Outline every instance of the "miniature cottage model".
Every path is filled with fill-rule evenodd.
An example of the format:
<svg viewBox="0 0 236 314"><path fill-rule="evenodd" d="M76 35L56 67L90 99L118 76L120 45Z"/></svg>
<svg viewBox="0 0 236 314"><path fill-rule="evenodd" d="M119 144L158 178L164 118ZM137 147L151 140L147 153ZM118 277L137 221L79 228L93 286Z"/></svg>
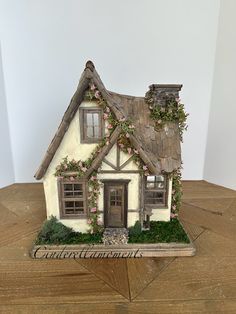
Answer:
<svg viewBox="0 0 236 314"><path fill-rule="evenodd" d="M103 228L108 229L113 228L125 230L139 221L143 229L148 229L150 225L150 220L163 221L168 221L177 215L178 195L175 195L177 189L172 189L173 180L178 178L181 164L181 152L180 148L181 136L179 121L171 119L178 111L179 95L182 85L151 85L145 97L135 97L118 94L107 90L104 86L92 62L88 61L80 79L78 87L66 111L59 127L35 176L36 180L43 179L44 190L46 199L47 217L56 216L60 222L76 231L85 232L95 232Z"/></svg>

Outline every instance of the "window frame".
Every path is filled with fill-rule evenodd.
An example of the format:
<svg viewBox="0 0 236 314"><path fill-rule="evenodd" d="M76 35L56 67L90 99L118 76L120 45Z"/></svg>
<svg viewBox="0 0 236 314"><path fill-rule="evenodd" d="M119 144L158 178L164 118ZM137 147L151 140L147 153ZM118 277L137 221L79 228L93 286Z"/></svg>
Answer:
<svg viewBox="0 0 236 314"><path fill-rule="evenodd" d="M155 188L157 187L151 188L147 188L148 176L144 176L144 181L143 179L144 184L143 188L144 194L144 206L147 206L153 208L168 208L168 201L169 187L169 183L168 176L166 175L161 174L159 175L149 175L151 176L155 176L155 178L159 176L163 176L164 178L164 186L163 188ZM149 192L161 192L163 193L163 197L162 198L163 202L161 203L147 203L146 199L150 198L145 195ZM163 181L156 181L156 180L153 182L163 182Z"/></svg>
<svg viewBox="0 0 236 314"><path fill-rule="evenodd" d="M96 143L100 142L104 135L104 127L103 112L102 108L95 107L92 107L88 108L80 108L80 125L81 139L81 143ZM99 137L95 138L89 138L87 135L87 119L86 114L89 113L98 113L99 115L99 116L98 120L100 125L99 130Z"/></svg>
<svg viewBox="0 0 236 314"><path fill-rule="evenodd" d="M64 178L59 178L58 181L58 190L59 204L60 218L63 219L86 219L88 215L87 214L87 180L83 179L72 181L65 180ZM64 193L65 189L64 188L65 184L74 184L72 185L78 184L82 184L83 197L65 197ZM65 202L67 201L75 201L73 202L79 201L83 201L84 207L83 213L82 213L74 214L76 213L70 214L66 213L66 209ZM73 208L75 211L75 206Z"/></svg>

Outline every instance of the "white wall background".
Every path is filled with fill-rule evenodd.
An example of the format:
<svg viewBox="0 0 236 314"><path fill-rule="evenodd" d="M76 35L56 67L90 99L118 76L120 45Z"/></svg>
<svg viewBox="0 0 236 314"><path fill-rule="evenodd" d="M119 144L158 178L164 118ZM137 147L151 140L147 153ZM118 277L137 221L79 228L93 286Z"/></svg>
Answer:
<svg viewBox="0 0 236 314"><path fill-rule="evenodd" d="M0 188L10 184L14 182L14 174L12 157L11 148L11 143L9 133L8 116L7 111L4 82L3 73L1 54L1 45L0 48Z"/></svg>
<svg viewBox="0 0 236 314"><path fill-rule="evenodd" d="M217 42L215 69L213 84L211 106L211 110L209 120L209 127L204 176L205 179L217 184L236 189L236 97L236 34L235 30L236 24L235 16L236 8L236 0L221 1L221 7L219 21L219 28Z"/></svg>
<svg viewBox="0 0 236 314"><path fill-rule="evenodd" d="M61 118L75 90L86 60L92 58L106 87L111 90L132 95L144 95L151 83L184 83L181 97L189 114L189 129L185 136L183 149L184 179L202 179L206 146L208 117L210 105L219 9L219 0L128 0L124 1L110 0L43 0L39 1L27 0L0 0L0 32L5 84L15 178L15 182L32 182L34 174L57 128Z"/></svg>

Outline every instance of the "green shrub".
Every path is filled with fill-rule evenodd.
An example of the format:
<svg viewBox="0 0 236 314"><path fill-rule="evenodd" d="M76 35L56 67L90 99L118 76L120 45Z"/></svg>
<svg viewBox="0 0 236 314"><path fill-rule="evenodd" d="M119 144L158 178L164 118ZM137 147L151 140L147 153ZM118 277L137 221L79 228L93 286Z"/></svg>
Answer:
<svg viewBox="0 0 236 314"><path fill-rule="evenodd" d="M151 221L150 224L150 230L141 231L140 233L129 233L129 243L166 243L175 242L190 243L189 239L182 226L177 219L171 219L173 220L167 222L163 221Z"/></svg>
<svg viewBox="0 0 236 314"><path fill-rule="evenodd" d="M36 239L35 243L36 245L49 244L71 244L94 243L98 243L102 242L102 234L100 233L93 234L87 233L82 233L73 231L73 229L66 226L59 222L56 217L52 216L51 216L49 220L46 220L43 226Z"/></svg>
<svg viewBox="0 0 236 314"><path fill-rule="evenodd" d="M140 221L136 221L134 225L135 226L130 227L129 230L129 236L137 236L142 232L141 225Z"/></svg>
<svg viewBox="0 0 236 314"><path fill-rule="evenodd" d="M59 244L67 240L73 232L72 228L67 227L57 220L57 218L53 216L51 216L49 220L45 221L41 230L38 235L38 236L36 240L36 244L51 244L51 243L55 244Z"/></svg>

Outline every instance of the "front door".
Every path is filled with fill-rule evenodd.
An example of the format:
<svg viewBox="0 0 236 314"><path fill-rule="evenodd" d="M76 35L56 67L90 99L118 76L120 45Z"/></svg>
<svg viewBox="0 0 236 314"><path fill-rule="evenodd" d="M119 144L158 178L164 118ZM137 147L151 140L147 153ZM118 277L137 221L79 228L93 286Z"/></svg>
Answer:
<svg viewBox="0 0 236 314"><path fill-rule="evenodd" d="M125 182L120 181L116 180L118 181L110 181L105 183L104 190L104 219L105 227L115 227L113 228L127 227L127 183Z"/></svg>

